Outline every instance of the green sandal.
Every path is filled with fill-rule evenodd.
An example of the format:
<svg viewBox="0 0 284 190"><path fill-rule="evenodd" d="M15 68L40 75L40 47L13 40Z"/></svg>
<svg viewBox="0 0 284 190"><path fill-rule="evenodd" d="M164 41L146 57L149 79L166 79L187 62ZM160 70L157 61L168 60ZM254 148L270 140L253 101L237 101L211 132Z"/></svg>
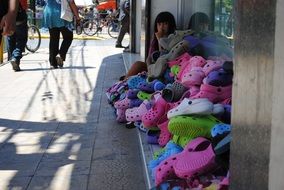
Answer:
<svg viewBox="0 0 284 190"><path fill-rule="evenodd" d="M184 147L193 139L189 137L185 137L174 135L172 141L173 139L173 142L180 146L184 148Z"/></svg>
<svg viewBox="0 0 284 190"><path fill-rule="evenodd" d="M177 116L170 119L168 126L169 131L173 134L176 135L184 137L188 137L192 139L196 138L197 137L204 137L211 138L211 130L214 126L214 125L218 123L223 123L211 115L206 115L208 116Z"/></svg>
<svg viewBox="0 0 284 190"><path fill-rule="evenodd" d="M137 95L137 96L139 99L144 101L145 100L150 100L152 95L152 94L147 93L142 91L139 91Z"/></svg>

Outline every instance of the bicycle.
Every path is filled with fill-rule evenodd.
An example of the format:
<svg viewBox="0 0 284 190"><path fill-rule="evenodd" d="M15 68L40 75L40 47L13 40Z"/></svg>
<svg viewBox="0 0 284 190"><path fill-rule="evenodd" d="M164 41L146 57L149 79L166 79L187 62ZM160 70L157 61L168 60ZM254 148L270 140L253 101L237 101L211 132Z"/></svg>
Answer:
<svg viewBox="0 0 284 190"><path fill-rule="evenodd" d="M102 18L102 14L99 14L99 13L93 18L87 19L83 24L83 31L86 35L91 36L92 36L99 33L97 32L102 32L103 30L103 28L107 27L107 32L109 36L113 38L117 38L118 36L119 31L120 27L120 24L116 17L111 14L109 14L104 18Z"/></svg>
<svg viewBox="0 0 284 190"><path fill-rule="evenodd" d="M27 10L28 20L28 40L26 44L26 49L31 52L34 53L40 48L41 42L41 34L39 29L36 25L29 23L34 19L33 14L34 16L34 11L30 9Z"/></svg>

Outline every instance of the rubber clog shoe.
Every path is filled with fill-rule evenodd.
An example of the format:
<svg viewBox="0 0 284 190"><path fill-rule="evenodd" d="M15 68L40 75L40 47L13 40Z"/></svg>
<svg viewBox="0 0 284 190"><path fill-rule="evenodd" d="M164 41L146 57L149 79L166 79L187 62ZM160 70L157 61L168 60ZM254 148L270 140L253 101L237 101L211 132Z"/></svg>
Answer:
<svg viewBox="0 0 284 190"><path fill-rule="evenodd" d="M196 99L192 99L184 98L178 106L172 109L167 113L167 117L170 119L176 116L187 115L207 115L212 114L214 106L212 102L205 98Z"/></svg>
<svg viewBox="0 0 284 190"><path fill-rule="evenodd" d="M129 121L141 121L143 115L147 113L147 112L151 107L150 103L148 103L150 102L146 100L144 101L143 101L139 107L131 108L132 109L127 109L125 113L126 116L126 120Z"/></svg>
<svg viewBox="0 0 284 190"><path fill-rule="evenodd" d="M119 123L123 123L126 122L125 111L125 109L117 109L116 112L117 118L116 119Z"/></svg>
<svg viewBox="0 0 284 190"><path fill-rule="evenodd" d="M229 73L226 72L222 69L219 70L210 72L206 78L204 78L204 84L208 84L214 86L227 86L232 85L233 74Z"/></svg>
<svg viewBox="0 0 284 190"><path fill-rule="evenodd" d="M162 97L168 102L175 102L179 100L180 100L180 99L188 89L180 83L176 81L172 84L168 84L163 90L162 93Z"/></svg>
<svg viewBox="0 0 284 190"><path fill-rule="evenodd" d="M130 105L131 99L126 98L115 102L114 105L115 108L118 109L122 109L127 110L125 109L130 108Z"/></svg>
<svg viewBox="0 0 284 190"><path fill-rule="evenodd" d="M152 170L154 170L161 162L165 160L171 156L179 153L182 152L183 148L171 141L169 141L164 148L164 151L155 159L150 161L148 165L148 168Z"/></svg>
<svg viewBox="0 0 284 190"><path fill-rule="evenodd" d="M152 108L145 114L142 116L142 120L144 127L148 127L157 126L157 124L161 117L168 111L169 107L167 102L161 97L159 97Z"/></svg>
<svg viewBox="0 0 284 190"><path fill-rule="evenodd" d="M180 71L177 76L177 80L179 81L181 80L183 75L185 74L183 73L187 73L191 71L193 67L201 67L203 68L206 63L206 61L203 57L199 56L193 56L188 62L188 64L183 64L180 69Z"/></svg>
<svg viewBox="0 0 284 190"><path fill-rule="evenodd" d="M221 87L211 86L213 85L202 84L200 88L200 92L194 96L189 97L193 99L200 98L208 98L211 102L216 103L221 102L229 98L231 98L232 94L232 86Z"/></svg>
<svg viewBox="0 0 284 190"><path fill-rule="evenodd" d="M168 179L170 179L177 176L176 175L174 170L174 166L178 160L179 155L183 153L184 151L184 150L180 153L176 154L169 157L165 160L160 163L156 168L155 173L155 184L158 185L159 185ZM193 140L188 143L186 151L193 151L197 148L200 143L204 141L203 138L198 138Z"/></svg>
<svg viewBox="0 0 284 190"><path fill-rule="evenodd" d="M183 136L173 135L172 141L178 145L182 147L185 147L192 139L191 137L187 137Z"/></svg>
<svg viewBox="0 0 284 190"><path fill-rule="evenodd" d="M200 86L203 82L204 77L205 79L205 75L201 67L193 67L190 72L184 72L182 76L181 77L181 84L182 84L188 88L191 86Z"/></svg>
<svg viewBox="0 0 284 190"><path fill-rule="evenodd" d="M130 102L130 107L128 108L139 107L143 101L139 99L132 99Z"/></svg>
<svg viewBox="0 0 284 190"><path fill-rule="evenodd" d="M171 75L173 76L177 76L180 71L180 66L176 65L175 64L172 68L171 66Z"/></svg>
<svg viewBox="0 0 284 190"><path fill-rule="evenodd" d="M220 123L222 122L210 115L204 116L199 116L195 115L197 116L178 116L171 118L169 123L168 126L169 132L175 135L182 136L186 136L191 138L202 137L206 137L210 138L211 136L211 130L214 126L215 124Z"/></svg>
<svg viewBox="0 0 284 190"><path fill-rule="evenodd" d="M184 62L189 60L193 57L187 53L189 52L187 52L183 54L175 59L176 60L170 61L168 62L168 66L171 67L172 67L181 63L182 62Z"/></svg>
<svg viewBox="0 0 284 190"><path fill-rule="evenodd" d="M185 148L183 152L179 153L176 157L177 161L173 164L175 174L179 177L185 179L187 179L195 175L199 175L204 173L211 169L215 166L215 154L213 150L213 148L211 144L207 139L203 138L200 137L200 138L192 140ZM194 150L191 147L191 143L194 141L198 144Z"/></svg>
<svg viewBox="0 0 284 190"><path fill-rule="evenodd" d="M143 91L139 91L137 95L137 96L139 99L144 101L145 100L150 100L152 95L152 94L147 93Z"/></svg>
<svg viewBox="0 0 284 190"><path fill-rule="evenodd" d="M134 99L124 98L123 100L117 101L114 103L114 107L117 109L126 109L134 107L138 107L142 102L142 100L138 99Z"/></svg>
<svg viewBox="0 0 284 190"><path fill-rule="evenodd" d="M231 125L227 124L219 123L220 124L216 124L211 130L211 135L212 137L216 137L217 135L221 135L225 133L226 132L230 132L231 130Z"/></svg>
<svg viewBox="0 0 284 190"><path fill-rule="evenodd" d="M143 77L138 75L133 76L129 77L129 80L128 78L127 82L129 89L137 89L138 84L147 80Z"/></svg>
<svg viewBox="0 0 284 190"><path fill-rule="evenodd" d="M137 99L137 93L140 91L137 89L131 89L127 91L127 96L126 94L127 98L132 99Z"/></svg>
<svg viewBox="0 0 284 190"><path fill-rule="evenodd" d="M171 140L172 136L173 135L169 132L168 127L168 123L169 121L165 114L163 117L162 115L162 118L158 121L157 126L160 130L161 131L159 137L158 141L159 145L163 147Z"/></svg>
<svg viewBox="0 0 284 190"><path fill-rule="evenodd" d="M206 63L203 68L203 72L204 72L206 76L211 72L216 70L220 70L218 69L222 68L223 63L224 62L220 61L207 60Z"/></svg>
<svg viewBox="0 0 284 190"><path fill-rule="evenodd" d="M157 80L155 80L151 82L142 82L138 84L138 89L140 89L142 91L149 92L147 93L152 93L156 91L162 90L165 86L165 84L164 84L160 81L156 79Z"/></svg>
<svg viewBox="0 0 284 190"><path fill-rule="evenodd" d="M158 144L159 132L158 130L149 130L146 132L147 136L146 134L147 140L147 142L150 144Z"/></svg>

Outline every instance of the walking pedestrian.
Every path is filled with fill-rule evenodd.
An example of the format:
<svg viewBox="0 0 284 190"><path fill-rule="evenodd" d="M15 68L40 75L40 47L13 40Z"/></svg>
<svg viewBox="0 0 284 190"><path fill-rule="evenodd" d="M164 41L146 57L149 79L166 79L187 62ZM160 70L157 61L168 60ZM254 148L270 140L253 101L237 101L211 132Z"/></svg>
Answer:
<svg viewBox="0 0 284 190"><path fill-rule="evenodd" d="M46 0L46 5L44 9L44 24L49 30L50 37L49 48L49 61L52 69L53 68L58 68L58 65L61 69L63 66L63 64L66 58L66 55L71 44L73 40L73 23L65 20L61 18L61 1L59 0ZM80 23L80 18L78 13L78 9L74 1L75 0L67 0L70 7L75 17L76 21L76 23ZM60 32L63 36L63 40L59 48Z"/></svg>
<svg viewBox="0 0 284 190"><path fill-rule="evenodd" d="M126 48L122 46L122 41L126 33L129 33L130 23L130 5L129 0L121 0L120 3L120 9L119 20L121 24L121 26L118 37L116 43L115 47L118 48Z"/></svg>
<svg viewBox="0 0 284 190"><path fill-rule="evenodd" d="M19 3L18 9L18 13L16 19L16 29L13 35L7 37L8 45L8 60L10 60L10 62L14 71L16 72L21 70L20 67L20 61L22 57L22 52L24 52L27 41L28 34L27 17L26 11L28 7L27 2L27 0L20 0Z"/></svg>

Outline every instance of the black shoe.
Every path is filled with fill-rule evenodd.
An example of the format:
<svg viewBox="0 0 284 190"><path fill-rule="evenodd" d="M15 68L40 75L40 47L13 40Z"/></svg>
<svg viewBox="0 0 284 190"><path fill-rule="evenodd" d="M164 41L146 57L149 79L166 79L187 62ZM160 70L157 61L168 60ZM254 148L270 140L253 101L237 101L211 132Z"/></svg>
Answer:
<svg viewBox="0 0 284 190"><path fill-rule="evenodd" d="M120 44L116 44L115 47L118 48L126 48Z"/></svg>
<svg viewBox="0 0 284 190"><path fill-rule="evenodd" d="M130 52L130 49L129 48L125 48L123 51L123 52L128 53Z"/></svg>
<svg viewBox="0 0 284 190"><path fill-rule="evenodd" d="M57 55L56 58L57 66L58 64L59 68L62 68L64 63L63 64L63 60L60 55Z"/></svg>
<svg viewBox="0 0 284 190"><path fill-rule="evenodd" d="M17 61L14 59L13 58L10 62L14 71L17 72L22 70L20 68L19 65L20 64L19 61Z"/></svg>
<svg viewBox="0 0 284 190"><path fill-rule="evenodd" d="M53 69L57 69L58 67L58 65L56 64L52 64L50 68Z"/></svg>

